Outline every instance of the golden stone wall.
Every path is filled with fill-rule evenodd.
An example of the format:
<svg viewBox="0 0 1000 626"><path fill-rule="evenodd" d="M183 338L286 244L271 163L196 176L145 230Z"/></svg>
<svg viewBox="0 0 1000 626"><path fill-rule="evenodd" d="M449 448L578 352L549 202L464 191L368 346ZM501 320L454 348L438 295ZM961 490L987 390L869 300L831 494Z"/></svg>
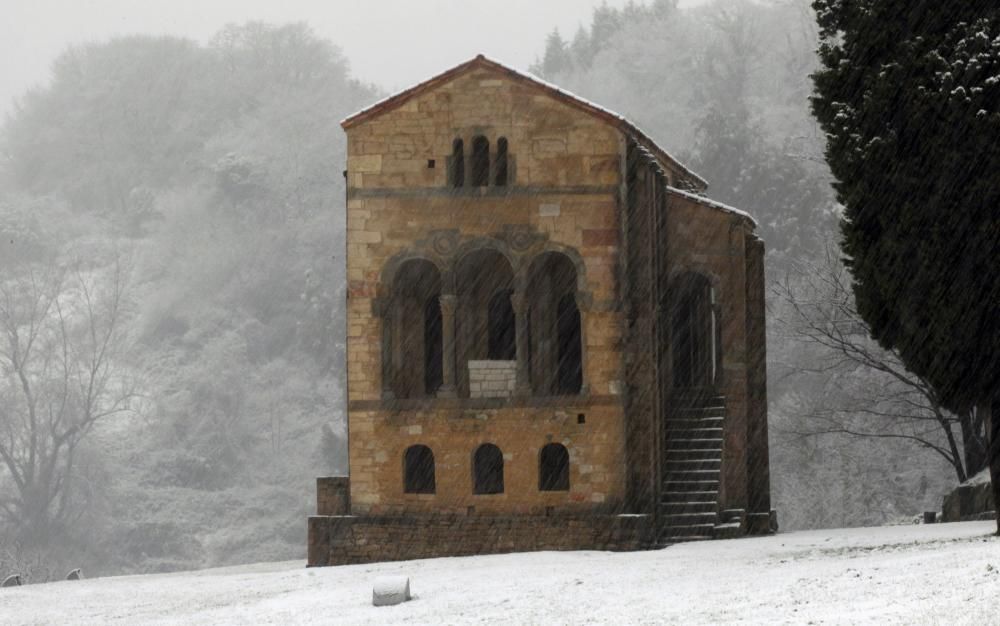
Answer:
<svg viewBox="0 0 1000 626"><path fill-rule="evenodd" d="M684 271L694 271L707 277L712 281L720 307L722 346L722 386L719 392L725 396L727 413L725 424L720 501L720 509L745 509L747 505L746 459L747 407L746 263L745 242L750 226L739 216L675 195L670 199L668 211L668 248L671 259L671 274L678 274Z"/></svg>
<svg viewBox="0 0 1000 626"><path fill-rule="evenodd" d="M615 273L618 251L617 206L621 133L596 118L529 88L487 72L472 72L348 130L348 368L352 510L356 513L400 512L404 510L544 512L546 507L571 510L613 507L623 492L621 463L620 332ZM430 259L447 273L459 255L484 242L501 250L512 262L515 275L523 276L533 257L546 250L574 251L582 261L581 296L585 394L542 403L528 397L508 404L472 399L433 399L400 403L382 402L378 297L388 291L382 272L395 256L415 253ZM474 135L488 136L493 151L499 136L508 139L512 176L508 187L449 189L446 164L455 138L463 138L467 155ZM505 458L505 494L472 495L472 457L477 445L487 442L500 446ZM408 445L427 444L435 454L437 490L433 495L402 493L402 457ZM552 441L564 444L570 452L570 492L538 491L538 454L542 446ZM451 231L455 234L435 240L435 234Z"/></svg>
<svg viewBox="0 0 1000 626"><path fill-rule="evenodd" d="M351 507L354 515L412 512L538 513L619 509L625 494L622 326L624 322L619 281L624 135L613 125L534 88L487 70L475 70L431 89L396 107L348 127L347 210L348 335L347 346ZM388 292L386 269L405 256L428 258L448 277L460 255L479 246L490 246L508 257L515 275L522 281L531 260L546 250L566 251L579 261L578 299L583 329L583 394L560 398L519 397L509 401L463 398L383 399L380 309ZM729 508L745 500L745 422L746 370L743 218L686 199L670 198L670 257L673 268L698 270L715 280L722 304L725 386L728 408L722 501ZM446 168L454 139L463 138L468 156L474 135L487 136L493 153L499 136L508 139L511 177L507 187L449 189ZM473 496L472 456L477 446L488 441L504 451L505 493ZM432 448L436 467L436 494L403 494L403 452L414 443ZM538 488L538 454L548 442L561 442L570 452L570 491L541 493Z"/></svg>

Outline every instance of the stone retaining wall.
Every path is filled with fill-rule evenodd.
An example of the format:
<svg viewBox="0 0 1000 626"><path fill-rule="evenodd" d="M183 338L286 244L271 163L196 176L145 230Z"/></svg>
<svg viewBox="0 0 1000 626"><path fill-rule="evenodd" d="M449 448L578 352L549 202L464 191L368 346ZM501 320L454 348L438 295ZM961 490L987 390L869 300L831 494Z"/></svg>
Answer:
<svg viewBox="0 0 1000 626"><path fill-rule="evenodd" d="M602 550L625 551L644 549L653 547L653 517L644 515L596 515L512 516L466 515L360 516L313 516L308 519L308 567L441 557L546 550Z"/></svg>

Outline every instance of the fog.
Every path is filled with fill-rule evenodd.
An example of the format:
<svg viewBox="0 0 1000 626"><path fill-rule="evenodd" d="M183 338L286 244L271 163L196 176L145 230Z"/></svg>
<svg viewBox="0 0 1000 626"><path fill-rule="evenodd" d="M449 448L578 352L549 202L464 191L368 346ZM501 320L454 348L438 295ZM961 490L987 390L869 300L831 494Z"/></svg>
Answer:
<svg viewBox="0 0 1000 626"><path fill-rule="evenodd" d="M97 574L149 573L301 558L306 552L305 521L318 510L316 478L347 474L347 336L365 345L365 401L392 411L442 399L436 410L520 407L535 394L553 407L558 396L590 401L590 363L602 363L597 398L610 404L657 389L716 390L728 372L755 370L756 422L770 428L756 439L756 470L769 463L769 501L754 513L770 533L772 508L783 530L907 523L986 466L985 417L977 411L950 411L894 351L873 340L840 248L844 215L825 156L827 136L810 109L820 34L810 0L645 0L573 0L320 2L247 0L64 1L8 2L0 28L0 275L0 577L15 570L31 583L61 578L72 566ZM534 74L635 123L582 141L594 154L572 154L568 138L586 125L558 118L553 139L487 137L477 130L435 130L435 140L399 159L410 169L381 180L382 153L350 152L379 171L349 174L347 138L341 120L394 92L481 54ZM691 278L688 299L664 268L697 274L663 252L658 302L688 300L690 329L680 323L657 336L656 382L637 384L615 368L629 338L621 312L632 306L617 284L629 259L615 221L632 194L622 192L643 133L671 155L645 163L657 192L749 221L727 223L727 237L752 230L765 244L755 248L755 299L766 316L718 302L708 277ZM482 265L455 273L458 293L446 293L427 260L389 286L395 255L347 273L346 198L359 193L472 200L474 215L483 231L524 246L514 266L544 273L524 281L501 254L466 255ZM710 445L680 479L661 482L699 488L699 516L715 519L723 441L722 433L744 402L713 395L687 407L685 445ZM411 489L426 505L473 513L464 495L504 495L504 450L491 446L480 492L436 500L431 448L413 444ZM581 250L608 256L588 265L553 256L535 266L536 244L564 245L562 231L522 211L535 194L571 195L582 189L604 199L577 210L540 201L539 217L572 219ZM684 224L693 259L736 259L743 245ZM565 491L581 457L553 443L551 484L539 480L518 494ZM671 366L692 373L689 380L659 378L669 336L701 338ZM453 233L413 239L445 263L468 243L458 223ZM455 320L471 311L487 317L469 325L496 330L477 357L468 338L454 341ZM496 73L463 94L477 125L483 93L512 74L481 59L469 68ZM362 235L387 256L410 229L364 217L372 223ZM574 501L601 503L620 486L608 471L580 463L609 486ZM576 301L577 275L613 294ZM561 408L557 419L591 428L603 418ZM584 364L584 327L608 357ZM718 527L741 533L741 508L730 507ZM547 303L515 313L515 283L522 297ZM481 390L504 392L469 403L474 372ZM438 465L454 477L470 453L453 446L463 461ZM753 323L757 341L731 341L740 331ZM394 477L398 459L371 452ZM578 100L574 105L607 124L607 115ZM379 304L348 307L348 291ZM372 151L396 149L394 141L365 141ZM394 326L385 323L386 303L398 302ZM657 307L657 332L675 315ZM667 235L643 233L659 247ZM667 200L645 211L672 211ZM613 462L625 466L624 442Z"/></svg>
<svg viewBox="0 0 1000 626"><path fill-rule="evenodd" d="M322 37L335 42L349 59L353 75L393 92L482 52L517 67L526 68L540 53L544 36L556 27L569 38L579 26L588 24L591 9L605 1L611 7L622 7L628 0L507 0L500 2L481 0L436 0L417 2L410 0L290 0L279 2L268 0L62 0L4 0L0 25L0 113L8 110L12 99L29 87L48 81L49 65L66 46L126 34L176 35L203 41L227 24L256 20L273 23L305 21ZM683 0L679 6L693 6L705 0Z"/></svg>

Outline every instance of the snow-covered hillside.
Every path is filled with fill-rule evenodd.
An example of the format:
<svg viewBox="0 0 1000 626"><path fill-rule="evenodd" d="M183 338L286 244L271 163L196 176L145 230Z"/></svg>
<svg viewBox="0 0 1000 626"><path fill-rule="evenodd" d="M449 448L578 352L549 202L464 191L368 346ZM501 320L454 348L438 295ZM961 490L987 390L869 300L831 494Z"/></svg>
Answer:
<svg viewBox="0 0 1000 626"><path fill-rule="evenodd" d="M764 538L692 543L644 553L554 552L440 559L306 570L299 561L171 574L108 578L0 589L0 624L185 624L522 623L871 623L988 624L1000 621L996 600L1000 585L1000 541L990 535L994 522L965 523L799 532ZM370 605L373 579L387 574L410 576L414 600L399 606L377 608Z"/></svg>

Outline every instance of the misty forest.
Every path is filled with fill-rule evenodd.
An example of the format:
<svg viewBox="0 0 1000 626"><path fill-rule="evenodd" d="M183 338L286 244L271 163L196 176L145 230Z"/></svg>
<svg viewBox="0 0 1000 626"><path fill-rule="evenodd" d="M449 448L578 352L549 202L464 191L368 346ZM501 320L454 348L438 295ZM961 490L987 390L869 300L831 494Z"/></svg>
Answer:
<svg viewBox="0 0 1000 626"><path fill-rule="evenodd" d="M53 64L49 82L18 97L0 130L0 570L17 571L33 582L61 578L74 566L94 575L159 572L303 557L305 519L314 508L315 478L347 471L344 375L345 138L339 121L388 93L351 70L350 59L305 24L246 23L227 25L207 41L136 35L68 47ZM983 415L940 398L935 383L903 366L908 356L875 341L841 249L843 211L825 153L827 137L810 108L822 34L810 1L714 2L683 10L668 0L594 9L576 32L553 31L537 48L533 74L624 115L709 182L711 197L753 214L767 248L767 356L772 498L782 530L908 524L922 512L940 510L943 495L988 466Z"/></svg>

